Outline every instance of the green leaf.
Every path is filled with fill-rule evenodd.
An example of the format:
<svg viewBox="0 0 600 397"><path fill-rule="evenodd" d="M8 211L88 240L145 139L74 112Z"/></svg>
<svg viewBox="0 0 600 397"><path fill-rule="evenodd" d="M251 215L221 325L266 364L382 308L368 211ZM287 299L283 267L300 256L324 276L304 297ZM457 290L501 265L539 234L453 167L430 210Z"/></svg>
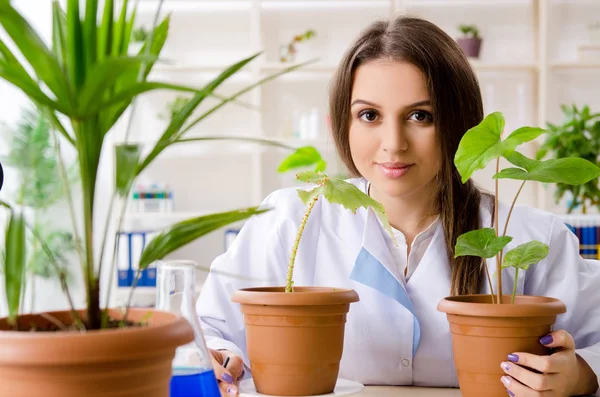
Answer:
<svg viewBox="0 0 600 397"><path fill-rule="evenodd" d="M380 220L383 226L396 243L394 235L386 215L385 209L382 204L376 201L353 184L341 179L331 179L327 178L324 183L325 188L323 195L330 203L336 203L341 205L346 209L355 214L358 208L371 208Z"/></svg>
<svg viewBox="0 0 600 397"><path fill-rule="evenodd" d="M170 123L153 149L143 161L137 172L139 173L144 169L162 152L169 142L179 139L183 134L181 130L184 124L204 99L213 93L213 91L221 85L225 81L236 73L250 62L261 54L257 53L229 67L210 82L199 92L192 97L181 110L181 111L173 116Z"/></svg>
<svg viewBox="0 0 600 397"><path fill-rule="evenodd" d="M503 131L505 123L503 115L497 111L487 116L481 123L467 131L461 140L455 156L455 164L462 178L464 184L472 175L476 170L485 168L489 161L500 156L501 154L499 145L501 141L501 135Z"/></svg>
<svg viewBox="0 0 600 397"><path fill-rule="evenodd" d="M31 66L37 75L57 97L65 100L71 98L69 85L57 59L44 42L22 16L7 2L0 2L0 23L2 27L11 38L23 56Z"/></svg>
<svg viewBox="0 0 600 397"><path fill-rule="evenodd" d="M571 157L541 161L528 159L524 156L517 152L507 157L510 162L524 168L508 168L493 176L496 179L510 179L536 181L546 183L562 183L570 185L580 185L600 177L600 167L587 160L575 157Z"/></svg>
<svg viewBox="0 0 600 397"><path fill-rule="evenodd" d="M9 324L15 324L19 311L21 296L25 283L25 274L27 253L26 248L25 220L22 209L15 208L11 213L5 237L5 283L6 297L9 313L8 318Z"/></svg>
<svg viewBox="0 0 600 397"><path fill-rule="evenodd" d="M497 237L494 228L484 228L475 230L465 233L458 237L455 249L455 258L461 256L473 256L485 258L491 258L498 254L506 245L512 241L512 237L506 236Z"/></svg>
<svg viewBox="0 0 600 397"><path fill-rule="evenodd" d="M98 36L97 59L100 62L106 58L112 51L113 32L114 0L105 0L102 22L99 28Z"/></svg>
<svg viewBox="0 0 600 397"><path fill-rule="evenodd" d="M79 95L79 114L94 114L88 110L96 102L98 102L98 98L102 98L104 93L109 89L113 87L120 78L130 70L139 70L143 61L140 57L119 57L115 58L109 58L95 65L88 75Z"/></svg>
<svg viewBox="0 0 600 397"><path fill-rule="evenodd" d="M123 54L123 44L127 21L127 14L128 0L124 0L123 2L119 19L114 26L114 39L112 49L112 55L116 57Z"/></svg>
<svg viewBox="0 0 600 397"><path fill-rule="evenodd" d="M53 0L52 9L53 7L53 32L52 36L53 44L53 52L58 59L61 66L65 68L67 63L66 58L67 45L66 42L66 35L67 25L66 16L64 12L61 8L58 0Z"/></svg>
<svg viewBox="0 0 600 397"><path fill-rule="evenodd" d="M122 49L122 53L123 55L127 55L128 53L128 49L136 16L137 10L137 8L134 8L130 17L126 24L124 33Z"/></svg>
<svg viewBox="0 0 600 397"><path fill-rule="evenodd" d="M79 0L67 0L67 67L68 75L73 86L77 90L81 85L85 78L85 61L83 57L84 52L83 45L83 37L80 18L79 5Z"/></svg>
<svg viewBox="0 0 600 397"><path fill-rule="evenodd" d="M294 153L293 153L283 160L278 168L278 172L286 172L293 169L311 166L315 165L315 169L317 172L321 172L325 170L326 164L318 150L312 146L299 147Z"/></svg>
<svg viewBox="0 0 600 397"><path fill-rule="evenodd" d="M504 268L515 267L515 268L527 270L530 265L537 263L544 259L548 255L549 249L548 245L545 244L538 241L531 241L520 245L512 249L506 253L502 266Z"/></svg>
<svg viewBox="0 0 600 397"><path fill-rule="evenodd" d="M477 170L485 168L489 162L502 156L506 156L513 152L517 147L523 143L533 140L545 132L542 128L523 127L518 129L513 132L502 142L501 137L505 125L504 116L499 112L494 112L486 117L480 124L468 130L461 140L455 156L455 164L461 175L463 183L467 181L472 175Z"/></svg>
<svg viewBox="0 0 600 397"><path fill-rule="evenodd" d="M141 146L136 144L122 144L116 146L115 150L116 162L116 190L122 198L127 197L136 176L136 169L138 165L141 154Z"/></svg>
<svg viewBox="0 0 600 397"><path fill-rule="evenodd" d="M0 62L0 77L13 85L22 91L33 101L65 114L71 114L70 109L61 103L56 102L44 94L38 85L27 75L20 72L18 68Z"/></svg>
<svg viewBox="0 0 600 397"><path fill-rule="evenodd" d="M308 183L322 184L328 177L327 175L321 172L311 171L302 171L304 172L299 172L296 176L298 180Z"/></svg>
<svg viewBox="0 0 600 397"><path fill-rule="evenodd" d="M304 190L302 189L298 189L298 194L301 199L306 206L310 201L316 197L321 195L324 193L325 187L323 186L318 186L313 189L309 191Z"/></svg>
<svg viewBox="0 0 600 397"><path fill-rule="evenodd" d="M97 51L97 20L98 0L86 0L85 15L85 19L83 25L83 32L86 72L87 76L96 61Z"/></svg>
<svg viewBox="0 0 600 397"><path fill-rule="evenodd" d="M227 225L246 219L252 216L266 212L271 209L259 209L255 207L245 209L213 214L189 219L175 224L165 229L148 244L142 253L139 266L140 269L145 269L152 263L163 258L170 253L180 248L202 236Z"/></svg>

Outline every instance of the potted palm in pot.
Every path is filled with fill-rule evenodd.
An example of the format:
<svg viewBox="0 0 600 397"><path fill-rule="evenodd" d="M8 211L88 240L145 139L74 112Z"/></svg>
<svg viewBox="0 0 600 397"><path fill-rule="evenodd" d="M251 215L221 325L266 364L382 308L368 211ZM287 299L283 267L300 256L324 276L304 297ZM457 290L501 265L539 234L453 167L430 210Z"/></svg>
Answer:
<svg viewBox="0 0 600 397"><path fill-rule="evenodd" d="M486 272L491 295L468 295L447 297L439 303L438 310L447 314L451 332L454 359L463 396L506 396L506 390L499 381L503 373L499 365L512 352L519 351L542 355L548 354L548 349L539 343L539 338L549 333L558 315L567 311L562 301L549 297L516 295L519 270L524 271L548 256L549 245L535 240L524 242L504 253L504 249L514 238L507 235L508 224L520 192L527 181L580 185L600 176L600 168L591 162L581 158L573 157L541 161L528 158L514 149L520 145L538 137L547 131L540 128L523 127L516 130L503 140L502 136L505 122L502 113L496 112L489 115L478 125L466 132L461 141L455 157L455 163L464 184L476 170L484 168L491 161L496 160L496 181L494 213L492 217L495 226L471 231L458 237L455 249L455 256L467 255L481 257ZM508 211L503 229L499 229L498 210L498 179L513 179L523 181ZM511 295L502 294L502 272L503 268L514 268L515 276ZM492 278L485 262L489 258L496 258L496 287L494 292ZM500 158L504 158L514 166L500 171Z"/></svg>
<svg viewBox="0 0 600 397"><path fill-rule="evenodd" d="M64 171L64 162L60 146L56 144L56 152L73 223L73 235L84 280L86 303L84 308L75 307L66 278L61 278L61 285L71 309L59 312L22 315L20 304L23 287L26 281L26 231L30 229L46 253L51 266L59 265L43 237L32 228L19 203L0 202L10 215L5 236L5 285L8 317L0 319L0 390L11 395L22 396L44 395L49 396L163 396L168 395L172 361L176 347L192 341L194 337L192 329L185 319L167 313L136 309L117 310L101 304L101 277L107 271L114 275L116 241L109 250L109 234L117 222L117 230L121 229L125 208L125 202L135 178L167 148L191 140L233 139L215 136L186 139L184 134L208 116L253 88L302 65L295 65L269 76L227 97L216 95L215 90L258 55L253 55L229 67L203 87L197 88L150 81L148 75L159 57L168 35L169 16L152 28L137 56L128 56L129 41L135 20L135 9L128 12L128 0L123 1L119 12L112 0L105 0L103 9L99 8L97 0L67 0L64 12L57 1L53 1L52 48L48 47L36 32L8 0L0 0L0 23L11 43L0 42L0 77L26 94L50 123L62 142L74 149L79 172L80 202L76 205L70 183ZM115 183L105 224L94 222L99 192L98 178L103 150L107 150L114 126L139 94L159 89L166 89L192 93L192 99L175 114L158 141L147 155L143 155L139 144L128 142L128 135L114 150ZM245 219L264 211L254 207L193 218L173 225L162 232L144 249L139 266L140 270L182 246L225 225ZM220 102L195 119L189 119L195 110L207 97L219 97ZM271 144L272 142L247 137L246 141ZM116 222L112 213L120 205ZM96 244L94 236L101 236L101 244Z"/></svg>
<svg viewBox="0 0 600 397"><path fill-rule="evenodd" d="M293 274L297 252L307 222L317 201L323 199L355 213L358 208L372 208L379 217L393 239L393 234L382 205L341 177L330 177L324 171L326 163L313 147L299 149L283 161L279 168L280 172L309 165L316 164L315 170L300 172L296 175L299 180L309 185L308 189L299 187L298 195L306 207L291 250L285 286L248 288L236 291L231 300L240 304L245 323L248 357L256 390L260 393L270 395L302 396L326 394L334 391L339 372L339 364L342 357L346 316L350 309L350 304L360 300L355 290L326 287L294 286Z"/></svg>

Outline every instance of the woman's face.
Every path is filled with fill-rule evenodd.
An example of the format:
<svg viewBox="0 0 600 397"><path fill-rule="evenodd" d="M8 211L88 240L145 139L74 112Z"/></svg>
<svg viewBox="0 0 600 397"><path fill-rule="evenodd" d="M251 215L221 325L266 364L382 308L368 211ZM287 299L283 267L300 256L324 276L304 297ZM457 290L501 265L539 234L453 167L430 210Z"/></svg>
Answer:
<svg viewBox="0 0 600 397"><path fill-rule="evenodd" d="M378 199L391 198L417 199L421 197L429 201L435 187L435 178L441 166L441 154L437 140L429 94L423 74L414 65L404 62L381 60L373 60L356 68L351 98L351 118L349 132L349 142L353 161L360 174L371 183L371 191Z"/></svg>

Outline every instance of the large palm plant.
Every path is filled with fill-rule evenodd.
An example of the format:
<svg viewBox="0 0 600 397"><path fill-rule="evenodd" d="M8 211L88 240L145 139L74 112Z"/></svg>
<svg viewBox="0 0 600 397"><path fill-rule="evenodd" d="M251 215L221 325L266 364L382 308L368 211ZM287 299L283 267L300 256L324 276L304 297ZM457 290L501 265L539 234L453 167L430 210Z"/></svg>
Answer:
<svg viewBox="0 0 600 397"><path fill-rule="evenodd" d="M215 90L228 79L259 55L255 54L229 67L202 88L186 87L148 80L149 73L158 59L168 35L169 17L156 24L137 56L128 56L127 52L136 11L128 12L128 1L124 0L120 11L115 9L114 0L105 0L103 10L99 9L97 0L66 0L66 13L60 7L57 0L53 4L52 48L48 47L36 32L7 0L0 0L0 24L9 36L18 52L14 54L6 43L0 41L0 77L24 92L39 108L66 142L74 148L77 154L82 193L81 207L83 232L79 235L70 185L67 194L72 213L74 234L83 249L78 251L86 286L87 314L82 320L72 307L76 323L89 329L97 329L107 326L107 310L103 310L100 303L100 276L107 260L103 255L116 198L126 198L134 180L155 158L172 145L191 140L183 138L186 132L209 115L253 88L301 65L295 65L263 79L226 98L215 95ZM174 116L149 154L142 157L140 147L129 142L116 147L115 153L116 165L115 191L110 202L109 215L105 226L94 223L95 196L101 155L113 126L130 106L137 95L157 89L165 89L191 92L194 96ZM191 219L174 225L159 235L145 250L141 258L141 268L199 237L230 223L242 220L261 212L255 207ZM28 226L18 207L0 203L11 211L6 237L6 286L10 320L16 321L25 264L25 230ZM199 117L190 120L192 113L207 97L220 97L220 102ZM100 247L94 245L93 235L103 233L103 241ZM71 303L67 283L62 286ZM218 137L199 137L194 140L222 138ZM261 143L274 143L257 139Z"/></svg>

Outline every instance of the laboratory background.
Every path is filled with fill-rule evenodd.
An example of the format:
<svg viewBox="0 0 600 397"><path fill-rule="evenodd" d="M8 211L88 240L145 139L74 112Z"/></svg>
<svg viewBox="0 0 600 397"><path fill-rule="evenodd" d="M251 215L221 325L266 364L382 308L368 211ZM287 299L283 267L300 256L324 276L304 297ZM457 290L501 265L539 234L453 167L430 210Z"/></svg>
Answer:
<svg viewBox="0 0 600 397"><path fill-rule="evenodd" d="M486 114L499 110L506 118L506 133L525 125L549 128L564 137L561 156L580 156L597 163L600 150L600 0L164 0L140 0L131 36L131 51L137 52L153 26L160 5L159 21L171 14L168 39L150 78L160 81L201 87L232 64L257 53L258 57L234 75L195 111L200 116L225 98L270 76L278 76L253 88L205 118L186 133L186 138L225 136L270 139L281 147L231 140L201 140L169 147L135 181L127 204L123 225L113 232L119 243L114 274L103 273L102 289L112 285L111 306L125 305L142 249L161 228L193 216L258 205L272 190L299 185L293 172L280 173L277 166L295 148L312 144L325 157L329 174L344 175L346 171L338 160L328 126L328 85L339 60L356 35L372 21L401 13L422 17L437 24L460 43L470 59L480 83ZM76 306L86 303L80 268L75 251L67 203L59 178L50 126L23 94L2 80L0 84L0 159L4 168L4 183L0 198L9 200L26 199L32 217L67 271ZM583 188L566 188L557 201L557 186L528 182L520 195L519 203L563 215L581 240L583 257L597 257L600 195L597 179ZM192 94L165 90L139 95L112 132L108 142L115 146L128 131L129 138L149 148ZM43 257L33 257L26 267L30 276L23 298L23 312L65 310L68 306L55 271ZM198 266L196 291L200 294L207 269L216 256L226 251L244 222L222 228L168 255L168 259L192 259ZM50 0L20 0L12 3L47 40L52 38L52 5ZM115 180L114 159L108 150L102 164L97 194L98 223L105 219ZM133 294L133 306L154 307L156 296L156 271L152 266L143 273ZM510 203L521 183L504 179L500 184L500 199ZM473 176L482 188L493 192L493 165ZM74 152L62 144L67 177L77 180ZM525 155L535 156L546 138L542 137L522 147ZM41 185L23 190L21 182L33 174ZM8 309L1 303L0 318ZM548 155L559 149L556 141ZM0 283L0 296L4 296L4 283Z"/></svg>

